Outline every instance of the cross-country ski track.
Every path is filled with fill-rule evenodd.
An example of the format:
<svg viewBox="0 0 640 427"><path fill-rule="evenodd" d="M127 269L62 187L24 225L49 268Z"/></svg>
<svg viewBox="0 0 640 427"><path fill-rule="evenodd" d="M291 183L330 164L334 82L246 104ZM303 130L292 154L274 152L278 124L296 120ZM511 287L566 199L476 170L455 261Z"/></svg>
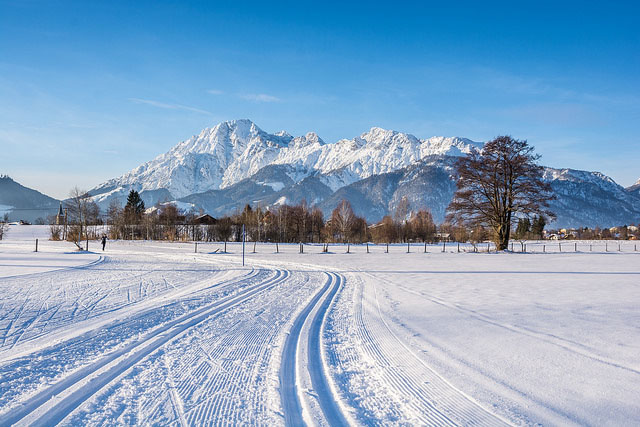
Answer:
<svg viewBox="0 0 640 427"><path fill-rule="evenodd" d="M302 403L308 395L300 390L300 378L306 367L311 383L312 389L320 407L324 419L331 425L345 425L347 422L338 405L335 395L330 388L327 370L323 361L323 351L321 343L323 326L328 308L340 288L343 276L333 273L327 273L328 279L325 285L295 319L284 345L280 374L280 393L287 425L303 425L306 417L309 421L313 418L304 416ZM301 347L303 330L306 325L306 331L308 347L306 352L308 359L305 364Z"/></svg>
<svg viewBox="0 0 640 427"><path fill-rule="evenodd" d="M620 302L598 284L583 285L586 273L569 278L561 288L546 279L539 284L512 291L513 276L496 276L492 285L465 282L464 271L445 287L437 283L457 274L450 264L463 259L471 263L470 271L483 272L477 262L503 262L506 257L413 255L415 262L443 262L442 273L405 263L381 269L387 253L352 255L353 263L337 254L305 254L296 259L297 246L280 246L288 255L273 253L250 256L243 267L237 245L228 244L231 253L221 253L216 245L199 245L203 253L188 253L189 244L115 243L106 255L85 256L58 269L53 261L31 273L21 265L19 274L0 274L0 425L327 425L474 425L597 424L635 419L634 398L639 367L633 342L623 346L621 337L633 333L633 322L624 330L635 300L640 273L619 263L614 285L627 296ZM565 370L586 384L612 383L605 391L616 396L601 401L589 400L589 408L606 408L592 412L577 405L585 397L600 393L588 387L577 392L575 383L557 381ZM517 314L506 318L502 308L513 305L522 311L521 295L531 293L534 307L546 305L546 310L527 317ZM541 324L540 317L558 312L557 302L572 299L589 303L571 308L566 317ZM602 337L615 336L619 347L597 345L598 336L582 335L582 329L595 329ZM542 267L564 278L560 265L540 258ZM568 404L548 392L536 393L534 387L565 393ZM596 264L590 267L598 280L610 273ZM606 412L619 400L628 412ZM603 317L621 332L599 328ZM607 302L595 312L591 299ZM602 311L617 304L626 304L618 311ZM518 266L510 265L510 274L517 274ZM577 283L582 294L569 290ZM499 275L492 266L486 274ZM529 272L533 257L524 264ZM580 330L567 328L573 322Z"/></svg>
<svg viewBox="0 0 640 427"><path fill-rule="evenodd" d="M29 424L46 426L56 424L61 421L83 402L146 356L185 331L201 322L207 318L229 308L242 303L258 292L282 282L289 274L285 271L276 271L274 276L263 282L251 286L235 295L193 311L174 320L152 331L142 338L108 355L71 375L48 389L39 393L24 403L19 410L13 411L6 417L0 418L0 424L14 424L36 410L45 402L53 403L42 416L29 422ZM63 393L71 393L58 402L52 402L52 397L58 397ZM76 388L73 386L82 381L82 386ZM108 365L107 369L101 369Z"/></svg>

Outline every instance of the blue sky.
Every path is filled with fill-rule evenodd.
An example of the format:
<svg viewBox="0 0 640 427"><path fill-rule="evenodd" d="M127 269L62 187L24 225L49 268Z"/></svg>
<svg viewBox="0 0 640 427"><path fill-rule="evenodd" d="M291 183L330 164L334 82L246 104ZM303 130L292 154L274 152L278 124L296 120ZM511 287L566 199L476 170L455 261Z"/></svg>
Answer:
<svg viewBox="0 0 640 427"><path fill-rule="evenodd" d="M266 131L286 130L296 136L313 130L328 142L356 136L375 125L410 133L422 138L435 135L460 136L482 141L505 133L534 144L545 165L602 171L626 187L640 178L640 9L635 2L478 2L361 3L181 2L0 1L0 172L54 197L65 197L74 184L87 189L138 166L206 127L227 119L250 118Z"/></svg>

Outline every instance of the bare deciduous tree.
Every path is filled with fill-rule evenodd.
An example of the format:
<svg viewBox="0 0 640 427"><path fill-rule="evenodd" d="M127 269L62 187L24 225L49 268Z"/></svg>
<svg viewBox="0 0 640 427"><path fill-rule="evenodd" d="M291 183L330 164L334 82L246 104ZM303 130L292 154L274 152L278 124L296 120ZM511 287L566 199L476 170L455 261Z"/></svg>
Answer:
<svg viewBox="0 0 640 427"><path fill-rule="evenodd" d="M505 250L508 246L512 220L516 215L528 217L535 214L555 217L548 209L548 202L553 199L550 185L542 180L542 168L536 163L540 156L533 153L534 148L525 141L521 141L508 136L500 136L486 143L481 152L473 151L466 156L459 159L456 166L458 175L457 190L448 208L448 221L473 227L487 225L492 231L497 250Z"/></svg>
<svg viewBox="0 0 640 427"><path fill-rule="evenodd" d="M68 209L69 223L73 225L70 237L77 242L87 237L88 239L87 224L96 224L99 219L99 208L87 191L74 187L70 192L70 197L67 203Z"/></svg>
<svg viewBox="0 0 640 427"><path fill-rule="evenodd" d="M417 213L411 220L411 231L414 236L425 242L429 241L433 241L436 231L436 226L433 220L431 213L425 209L420 209Z"/></svg>
<svg viewBox="0 0 640 427"><path fill-rule="evenodd" d="M345 242L349 240L353 223L356 218L350 203L347 200L343 199L333 211L331 218L331 226L334 233L334 237L337 237L340 241Z"/></svg>

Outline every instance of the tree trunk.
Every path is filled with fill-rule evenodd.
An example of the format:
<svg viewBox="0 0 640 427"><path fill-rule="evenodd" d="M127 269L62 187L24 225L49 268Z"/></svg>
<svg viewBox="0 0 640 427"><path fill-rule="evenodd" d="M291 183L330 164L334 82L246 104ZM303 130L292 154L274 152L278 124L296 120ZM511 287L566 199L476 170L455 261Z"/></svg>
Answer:
<svg viewBox="0 0 640 427"><path fill-rule="evenodd" d="M507 250L510 236L509 229L510 228L508 224L501 224L498 228L496 232L495 238L496 250L498 251Z"/></svg>

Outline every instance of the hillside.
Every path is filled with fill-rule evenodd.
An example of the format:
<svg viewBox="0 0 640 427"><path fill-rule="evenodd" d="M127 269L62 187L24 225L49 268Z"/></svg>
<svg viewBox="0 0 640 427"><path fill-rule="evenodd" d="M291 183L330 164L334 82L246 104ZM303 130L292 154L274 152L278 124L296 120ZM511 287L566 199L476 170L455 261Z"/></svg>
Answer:
<svg viewBox="0 0 640 427"><path fill-rule="evenodd" d="M9 221L25 220L30 222L34 222L39 218L46 219L47 216L56 214L59 207L59 201L32 189L26 187L16 182L8 176L0 176L0 215L9 214Z"/></svg>

